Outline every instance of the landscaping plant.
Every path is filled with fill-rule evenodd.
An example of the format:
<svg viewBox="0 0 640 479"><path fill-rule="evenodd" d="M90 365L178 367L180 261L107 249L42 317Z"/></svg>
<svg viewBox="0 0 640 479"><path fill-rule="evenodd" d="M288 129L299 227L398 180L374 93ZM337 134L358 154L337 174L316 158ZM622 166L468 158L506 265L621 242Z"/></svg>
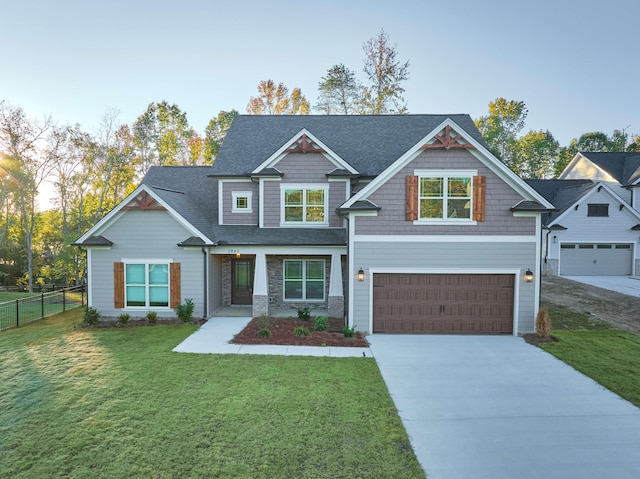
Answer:
<svg viewBox="0 0 640 479"><path fill-rule="evenodd" d="M83 322L88 325L96 325L98 322L101 315L99 311L96 308L92 307L87 307L85 310Z"/></svg>
<svg viewBox="0 0 640 479"><path fill-rule="evenodd" d="M329 320L328 317L324 316L319 316L315 318L314 323L314 330L318 331L322 331L326 329L328 325Z"/></svg>
<svg viewBox="0 0 640 479"><path fill-rule="evenodd" d="M194 309L194 304L192 299L186 298L184 304L179 304L175 309L176 314L181 321L185 323L191 321Z"/></svg>
<svg viewBox="0 0 640 479"><path fill-rule="evenodd" d="M310 333L309 329L305 327L300 326L295 328L294 329L294 333L296 336L305 337L309 336L311 334Z"/></svg>
<svg viewBox="0 0 640 479"><path fill-rule="evenodd" d="M153 311L149 311L148 313L147 311L146 317L149 323L153 324L157 323L157 312Z"/></svg>
<svg viewBox="0 0 640 479"><path fill-rule="evenodd" d="M550 334L551 325L551 321L549 313L548 308L544 307L541 307L538 313L535 324L537 335L542 338L549 338Z"/></svg>
<svg viewBox="0 0 640 479"><path fill-rule="evenodd" d="M123 325L128 323L130 319L130 314L126 313L123 313L119 315L118 322L119 324Z"/></svg>

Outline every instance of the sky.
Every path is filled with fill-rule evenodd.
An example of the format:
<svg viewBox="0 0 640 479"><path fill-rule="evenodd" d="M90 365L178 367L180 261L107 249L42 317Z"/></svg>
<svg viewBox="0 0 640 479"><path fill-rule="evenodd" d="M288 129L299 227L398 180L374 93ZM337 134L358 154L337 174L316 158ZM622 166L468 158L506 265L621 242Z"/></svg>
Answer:
<svg viewBox="0 0 640 479"><path fill-rule="evenodd" d="M468 113L475 119L488 113L488 103L499 97L524 102L529 110L525 130L549 130L562 145L589 131L640 133L640 67L637 35L640 4L637 0L543 0L523 2L512 0L411 0L325 0L319 3L284 0L258 1L148 0L0 0L0 99L20 108L35 119L49 116L59 124L79 124L87 131L96 132L106 111L117 109L120 123L132 123L151 103L166 100L179 106L195 130L203 134L206 124L222 110L235 109L243 113L260 80L271 79L292 89L296 86L314 104L319 81L333 65L343 63L364 82L362 44L385 29L401 61L409 60L410 79L403 84L409 113Z"/></svg>

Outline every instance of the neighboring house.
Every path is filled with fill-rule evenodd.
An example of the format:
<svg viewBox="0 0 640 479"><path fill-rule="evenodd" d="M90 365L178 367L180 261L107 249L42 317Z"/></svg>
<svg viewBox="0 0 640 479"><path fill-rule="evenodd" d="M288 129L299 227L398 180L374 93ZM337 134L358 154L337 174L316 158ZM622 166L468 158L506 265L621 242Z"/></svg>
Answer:
<svg viewBox="0 0 640 479"><path fill-rule="evenodd" d="M640 232L640 213L634 209L626 202L604 181L595 182L588 179L571 179L567 180L525 180L558 209L543 216L543 273L554 275L631 275L640 270L640 262L637 258L637 245Z"/></svg>
<svg viewBox="0 0 640 479"><path fill-rule="evenodd" d="M250 305L254 316L293 306L319 306L332 316L345 317L348 325L367 333L532 333L539 304L542 224L540 216L554 206L491 154L469 115L307 116L240 116L233 120L213 167L152 167L139 187L75 243L87 248L89 303L105 316L116 316L124 311L141 316L151 308L161 316L173 316L172 308L186 297L194 299L196 316L209 317L225 306Z"/></svg>
<svg viewBox="0 0 640 479"><path fill-rule="evenodd" d="M629 152L578 152L557 180L531 180L526 181L556 207L557 211L543 216L545 235L543 239L543 268L545 273L558 275L636 275L640 273L640 256L637 251L640 232L640 154Z"/></svg>

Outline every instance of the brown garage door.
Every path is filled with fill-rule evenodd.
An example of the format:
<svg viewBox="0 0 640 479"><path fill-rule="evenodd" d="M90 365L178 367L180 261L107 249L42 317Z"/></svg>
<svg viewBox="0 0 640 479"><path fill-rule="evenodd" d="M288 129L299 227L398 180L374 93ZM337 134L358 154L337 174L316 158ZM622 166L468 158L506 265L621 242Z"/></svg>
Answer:
<svg viewBox="0 0 640 479"><path fill-rule="evenodd" d="M465 274L406 274L374 273L373 278L373 333L442 334L492 334L513 333L514 275Z"/></svg>

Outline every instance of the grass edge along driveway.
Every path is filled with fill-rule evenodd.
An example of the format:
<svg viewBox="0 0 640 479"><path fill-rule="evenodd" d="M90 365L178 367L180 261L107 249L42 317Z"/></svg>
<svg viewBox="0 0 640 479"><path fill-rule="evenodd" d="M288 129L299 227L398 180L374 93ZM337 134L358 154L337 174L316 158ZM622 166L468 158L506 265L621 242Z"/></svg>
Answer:
<svg viewBox="0 0 640 479"><path fill-rule="evenodd" d="M373 358L335 358L180 354L170 350L195 329L186 325L139 328L77 330L72 326L80 322L82 311L76 310L21 328L0 333L0 477L133 478L425 478Z"/></svg>

